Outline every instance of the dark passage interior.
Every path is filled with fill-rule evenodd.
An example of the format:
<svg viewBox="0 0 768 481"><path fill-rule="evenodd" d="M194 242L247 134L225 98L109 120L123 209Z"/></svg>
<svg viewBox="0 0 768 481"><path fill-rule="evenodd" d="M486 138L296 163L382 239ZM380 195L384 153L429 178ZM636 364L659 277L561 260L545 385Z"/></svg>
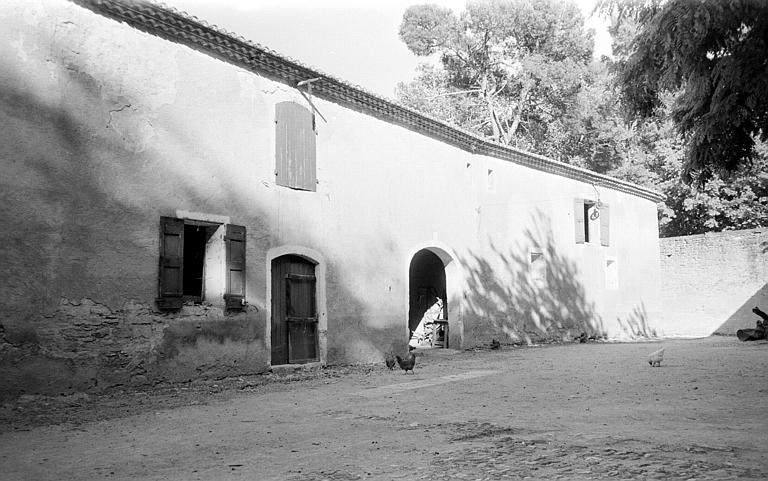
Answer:
<svg viewBox="0 0 768 481"><path fill-rule="evenodd" d="M183 292L184 296L202 297L203 268L205 256L206 234L206 229L199 226L189 225L184 225L184 249L183 272Z"/></svg>
<svg viewBox="0 0 768 481"><path fill-rule="evenodd" d="M204 268L207 242L213 234L218 226L202 225L188 223L184 225L183 268L183 295L198 301L202 300L203 294L203 286Z"/></svg>
<svg viewBox="0 0 768 481"><path fill-rule="evenodd" d="M409 328L411 332L415 330L425 312L436 302L436 298L440 297L445 304L446 298L446 281L444 265L439 257L427 249L422 249L414 255L409 268ZM447 319L447 305L444 304L444 314Z"/></svg>

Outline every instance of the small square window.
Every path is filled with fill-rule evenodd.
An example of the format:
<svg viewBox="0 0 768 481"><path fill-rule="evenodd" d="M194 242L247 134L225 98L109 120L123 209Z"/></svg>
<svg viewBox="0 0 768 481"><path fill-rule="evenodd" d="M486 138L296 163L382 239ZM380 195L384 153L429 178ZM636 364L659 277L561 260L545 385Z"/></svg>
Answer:
<svg viewBox="0 0 768 481"><path fill-rule="evenodd" d="M618 283L618 265L616 260L611 258L607 258L605 265L605 271L606 289L613 290L617 290L619 286Z"/></svg>
<svg viewBox="0 0 768 481"><path fill-rule="evenodd" d="M537 287L546 287L547 283L547 268L545 259L543 253L539 251L531 251L530 256L530 263L529 267L530 273L530 278L533 285Z"/></svg>

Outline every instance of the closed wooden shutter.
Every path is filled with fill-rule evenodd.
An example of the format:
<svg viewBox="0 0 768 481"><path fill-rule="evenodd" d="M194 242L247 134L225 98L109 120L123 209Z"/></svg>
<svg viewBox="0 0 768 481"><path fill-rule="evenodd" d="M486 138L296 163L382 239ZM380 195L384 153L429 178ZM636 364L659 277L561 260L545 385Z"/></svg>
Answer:
<svg viewBox="0 0 768 481"><path fill-rule="evenodd" d="M610 217L609 212L610 214L609 206L606 204L602 204L600 208L600 242L602 246L609 246L609 239L610 231L609 227Z"/></svg>
<svg viewBox="0 0 768 481"><path fill-rule="evenodd" d="M283 186L301 190L316 191L316 139L313 115L309 110L294 102L281 102L276 105L275 117L276 127L276 184Z"/></svg>
<svg viewBox="0 0 768 481"><path fill-rule="evenodd" d="M246 228L243 226L228 224L226 228L225 240L226 246L226 280L225 303L227 309L242 309L245 304L245 286L246 282L245 273L245 260Z"/></svg>
<svg viewBox="0 0 768 481"><path fill-rule="evenodd" d="M168 217L161 217L160 228L160 251L159 274L159 296L156 303L160 309L180 309L183 304L183 258L184 236L184 220Z"/></svg>
<svg viewBox="0 0 768 481"><path fill-rule="evenodd" d="M584 208L584 199L575 199L574 204L575 233L575 240L577 244L581 244L585 243L585 232L586 222Z"/></svg>

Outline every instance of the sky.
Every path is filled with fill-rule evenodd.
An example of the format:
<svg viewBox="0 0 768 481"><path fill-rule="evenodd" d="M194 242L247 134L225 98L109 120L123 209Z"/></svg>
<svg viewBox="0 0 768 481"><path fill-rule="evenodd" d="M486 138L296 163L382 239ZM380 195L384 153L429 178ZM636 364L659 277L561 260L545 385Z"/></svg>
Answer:
<svg viewBox="0 0 768 481"><path fill-rule="evenodd" d="M410 80L414 77L417 65L425 60L412 54L397 36L403 13L409 5L423 3L436 3L450 8L456 13L463 11L466 0L220 0L165 0L166 4L239 35L325 73L341 79L388 98L393 98L397 83ZM596 30L596 55L610 53L610 40L603 21L589 17L595 0L577 0L590 27Z"/></svg>

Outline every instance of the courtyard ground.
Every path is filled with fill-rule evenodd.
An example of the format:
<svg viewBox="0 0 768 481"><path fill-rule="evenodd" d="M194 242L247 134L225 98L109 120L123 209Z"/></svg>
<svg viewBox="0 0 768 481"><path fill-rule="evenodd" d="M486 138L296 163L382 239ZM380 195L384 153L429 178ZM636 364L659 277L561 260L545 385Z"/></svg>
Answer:
<svg viewBox="0 0 768 481"><path fill-rule="evenodd" d="M266 480L571 479L768 479L768 342L742 343L730 336L704 339L633 343L591 343L476 351L435 350L419 356L414 375L375 366L349 366L156 387L150 391L111 392L97 396L77 395L55 397L25 396L0 408L0 463L2 480ZM666 356L660 368L649 367L646 355L662 346Z"/></svg>

